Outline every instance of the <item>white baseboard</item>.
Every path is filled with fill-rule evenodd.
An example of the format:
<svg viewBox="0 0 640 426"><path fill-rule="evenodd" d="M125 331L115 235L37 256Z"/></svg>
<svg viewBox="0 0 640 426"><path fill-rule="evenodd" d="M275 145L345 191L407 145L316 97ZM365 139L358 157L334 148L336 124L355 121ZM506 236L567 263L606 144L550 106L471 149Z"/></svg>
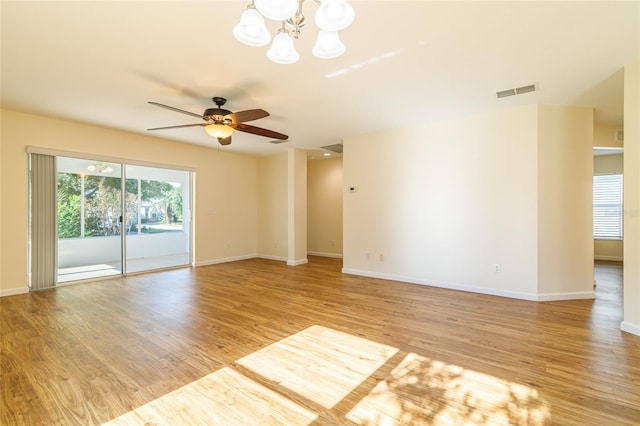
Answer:
<svg viewBox="0 0 640 426"><path fill-rule="evenodd" d="M555 293L537 294L537 301L543 302L546 301L574 300L593 299L595 298L595 291L589 291L585 292L581 292L561 293Z"/></svg>
<svg viewBox="0 0 640 426"><path fill-rule="evenodd" d="M315 256L323 257L336 258L343 258L343 256L342 254L330 253L320 252L310 251L309 250L308 255Z"/></svg>
<svg viewBox="0 0 640 426"><path fill-rule="evenodd" d="M17 295L30 293L28 288L16 288L14 289L0 290L0 297L12 296Z"/></svg>
<svg viewBox="0 0 640 426"><path fill-rule="evenodd" d="M244 255L240 256L232 257L217 259L202 261L194 262L194 266L198 267L203 266L225 263L243 260L252 259L258 257L257 255L253 254L251 255Z"/></svg>
<svg viewBox="0 0 640 426"><path fill-rule="evenodd" d="M635 335L640 336L640 325L631 323L627 321L623 321L620 326L621 330Z"/></svg>
<svg viewBox="0 0 640 426"><path fill-rule="evenodd" d="M518 292L514 291L471 286L453 283L446 283L426 280L413 277L399 276L391 274L380 273L346 268L342 268L343 273L384 279L388 280L404 282L454 290L497 296L539 302L545 301L566 300L589 299L595 298L595 292L591 291L585 292L537 294Z"/></svg>
<svg viewBox="0 0 640 426"><path fill-rule="evenodd" d="M198 267L203 266L225 263L237 261L257 258L271 260L286 262L290 266L296 266L308 263L308 259L301 259L293 261L288 261L286 257L269 255L265 254L252 254L250 255L244 255L240 256L217 259L195 262L194 266Z"/></svg>
<svg viewBox="0 0 640 426"><path fill-rule="evenodd" d="M382 273L378 273L367 271L346 268L342 268L343 273L383 279L423 285L461 291L484 294L503 297L534 301L538 301L537 295L533 294L503 290L471 286L452 283L445 283L426 280L413 277L408 277Z"/></svg>
<svg viewBox="0 0 640 426"><path fill-rule="evenodd" d="M256 256L255 257L263 259L280 261L287 262L287 257L269 255L265 254L259 254Z"/></svg>
<svg viewBox="0 0 640 426"><path fill-rule="evenodd" d="M613 256L607 256L595 255L593 260L610 261L622 262L624 259L623 257Z"/></svg>

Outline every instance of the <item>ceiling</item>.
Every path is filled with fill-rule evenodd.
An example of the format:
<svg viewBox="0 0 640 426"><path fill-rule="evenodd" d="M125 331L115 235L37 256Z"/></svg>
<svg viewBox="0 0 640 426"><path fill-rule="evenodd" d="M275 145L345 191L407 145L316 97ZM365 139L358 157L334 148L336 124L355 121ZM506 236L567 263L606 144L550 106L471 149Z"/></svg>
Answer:
<svg viewBox="0 0 640 426"><path fill-rule="evenodd" d="M310 150L310 155L317 155L319 147L335 144L349 136L451 119L460 116L534 103L594 106L596 123L622 126L623 110L623 65L640 60L640 1L558 2L350 1L356 12L354 24L339 34L348 51L336 59L316 59L311 53L317 30L312 18L318 5L306 0L303 10L309 21L296 45L302 59L293 66L271 63L265 56L267 48L248 47L233 39L232 30L249 1L169 1L37 2L1 1L1 99L3 108L89 123L183 142L217 147L217 143L200 127L148 132L147 128L195 123L198 119L147 104L150 100L200 114L212 106L211 96L227 97L225 108L234 111L263 107L272 116L249 123L290 135L289 141L278 145L263 137L235 132L232 144L220 150L264 156L295 148ZM536 83L538 91L498 100L495 92ZM267 20L267 26L274 33L279 24Z"/></svg>

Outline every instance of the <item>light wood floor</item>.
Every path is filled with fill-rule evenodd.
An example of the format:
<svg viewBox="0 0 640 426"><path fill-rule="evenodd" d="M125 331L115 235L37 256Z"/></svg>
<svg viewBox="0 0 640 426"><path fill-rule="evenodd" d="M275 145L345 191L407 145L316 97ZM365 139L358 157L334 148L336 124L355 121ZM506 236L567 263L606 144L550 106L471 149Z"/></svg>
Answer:
<svg viewBox="0 0 640 426"><path fill-rule="evenodd" d="M341 260L311 257L309 264L290 268L279 262L258 259L109 280L1 299L1 425L93 424L136 425L228 424L345 425L441 424L596 425L636 425L640 423L640 337L621 332L621 266L602 262L596 268L597 300L536 303L340 274Z"/></svg>

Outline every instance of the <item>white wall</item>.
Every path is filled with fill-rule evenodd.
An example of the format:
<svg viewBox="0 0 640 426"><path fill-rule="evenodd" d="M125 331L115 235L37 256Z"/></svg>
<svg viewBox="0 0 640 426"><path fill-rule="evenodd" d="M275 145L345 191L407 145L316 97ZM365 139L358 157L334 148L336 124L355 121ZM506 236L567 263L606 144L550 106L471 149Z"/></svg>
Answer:
<svg viewBox="0 0 640 426"><path fill-rule="evenodd" d="M308 254L332 257L342 257L343 249L343 224L342 220L343 200L343 166L342 157L327 159L308 161Z"/></svg>
<svg viewBox="0 0 640 426"><path fill-rule="evenodd" d="M196 168L195 196L196 200L195 221L195 264L204 264L254 256L257 251L257 161L254 157L232 154L217 149L175 142L163 139L78 123L6 110L2 110L1 147L1 221L0 225L2 257L0 261L1 266L0 295L16 294L27 291L27 159L26 146L30 145L53 149Z"/></svg>
<svg viewBox="0 0 640 426"><path fill-rule="evenodd" d="M538 294L548 299L593 297L593 210L592 206L593 184L593 108L546 106L540 105L538 116Z"/></svg>
<svg viewBox="0 0 640 426"><path fill-rule="evenodd" d="M307 263L307 181L306 152L295 149L291 149L287 152L258 159L258 256L269 259L286 261L290 265L297 265Z"/></svg>
<svg viewBox="0 0 640 426"><path fill-rule="evenodd" d="M624 193L624 206L625 210L624 223L624 270L623 274L624 286L624 318L621 328L626 331L640 335L640 62L625 66L624 87L624 130L625 134L624 149L624 168L625 172Z"/></svg>
<svg viewBox="0 0 640 426"><path fill-rule="evenodd" d="M110 262L118 262L121 251L121 242L119 234L114 236L105 236L81 238L58 239L58 268L64 268L91 265ZM132 234L126 235L127 260L155 257L159 257L178 254L185 254L189 252L189 241L188 234L181 232L169 232L165 233L145 234Z"/></svg>
<svg viewBox="0 0 640 426"><path fill-rule="evenodd" d="M258 255L265 258L287 261L288 252L288 173L288 157L286 153L259 158L257 163L258 205L257 227L258 231Z"/></svg>
<svg viewBox="0 0 640 426"><path fill-rule="evenodd" d="M502 295L535 299L537 293L537 106L529 106L440 124L353 137L344 140L344 272L389 278ZM358 192L350 193L345 189L356 185ZM495 263L500 265L501 272L494 272Z"/></svg>
<svg viewBox="0 0 640 426"><path fill-rule="evenodd" d="M591 217L592 129L592 111L582 108L539 107L532 105L440 124L353 137L344 140L344 272L534 300L592 297L593 270ZM564 269L551 255L562 250L566 251ZM576 148L577 165L566 164L566 156ZM357 192L347 192L349 186L358 187ZM549 213L557 208L561 209L553 218ZM563 155L562 159L550 159L551 155ZM558 188L556 180L567 178ZM575 249L573 243L587 246ZM560 234L555 234L560 226L564 226ZM590 263L584 263L586 253Z"/></svg>
<svg viewBox="0 0 640 426"><path fill-rule="evenodd" d="M3 150L3 145L1 129L4 127L3 122L3 113L0 109L0 298L3 294L3 279L4 273L3 260L3 248L4 244L1 242L4 238L3 213L3 205L4 203L2 194L4 193L3 179L3 163L2 159L4 155ZM14 288L7 294L12 294L16 292L16 287L18 292L22 291L20 287L12 286Z"/></svg>
<svg viewBox="0 0 640 426"><path fill-rule="evenodd" d="M288 245L287 264L293 266L308 263L307 254L307 157L305 151L297 149L289 149L287 153L287 172L288 186L287 190L288 232Z"/></svg>
<svg viewBox="0 0 640 426"><path fill-rule="evenodd" d="M598 124L594 126L594 147L616 147L623 148L623 142L617 141L615 137L617 129L622 129L622 126L616 126L610 125Z"/></svg>
<svg viewBox="0 0 640 426"><path fill-rule="evenodd" d="M605 174L619 173L623 173L623 154L614 154L612 155L599 155L593 157L593 161L594 175Z"/></svg>

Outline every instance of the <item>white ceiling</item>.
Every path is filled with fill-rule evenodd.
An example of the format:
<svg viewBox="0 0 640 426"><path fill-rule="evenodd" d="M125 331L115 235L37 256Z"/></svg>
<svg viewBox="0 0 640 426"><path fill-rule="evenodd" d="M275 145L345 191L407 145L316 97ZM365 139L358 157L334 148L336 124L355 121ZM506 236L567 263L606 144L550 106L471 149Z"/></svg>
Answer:
<svg viewBox="0 0 640 426"><path fill-rule="evenodd" d="M263 137L235 132L232 145L220 149L257 155L269 155L291 148L312 149L337 143L347 136L444 120L457 116L533 103L592 106L598 123L622 126L623 66L640 60L640 1L556 2L351 1L357 16L352 26L340 33L348 51L338 59L320 60L310 54L317 30L313 18L317 5L310 0L303 3L308 22L296 44L302 58L295 65L275 65L264 56L268 47L250 48L233 39L232 30L249 1L164 1L43 2L1 1L1 99L3 108L80 121L149 135L147 128L199 122L191 117L147 104L150 100L200 114L213 105L211 96L228 97L226 108L233 111L263 107L272 116L249 123L290 135L289 142L275 145ZM154 136L215 147L215 141L199 127L152 132ZM496 91L537 83L539 91L497 100ZM275 32L279 24L267 20L267 26Z"/></svg>

